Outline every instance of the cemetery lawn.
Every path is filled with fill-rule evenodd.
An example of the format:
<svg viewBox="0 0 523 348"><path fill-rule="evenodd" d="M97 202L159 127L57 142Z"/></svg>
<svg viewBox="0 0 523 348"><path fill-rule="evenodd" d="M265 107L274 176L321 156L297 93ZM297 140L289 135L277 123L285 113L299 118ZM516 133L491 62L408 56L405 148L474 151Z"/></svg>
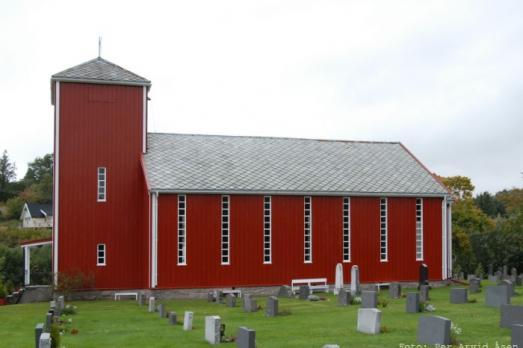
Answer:
<svg viewBox="0 0 523 348"><path fill-rule="evenodd" d="M79 313L64 317L72 319L72 323L67 325L68 329L78 328L78 334L67 333L61 337L63 347L210 347L204 340L204 316L218 314L226 325L226 336L235 336L238 326L246 326L256 330L257 348L288 347L321 347L328 343L335 343L343 347L400 347L400 343L415 344L418 317L422 315L439 315L449 318L463 330L458 337L459 342L465 344L487 344L491 347L510 344L510 330L499 328L499 310L484 305L484 291L478 294L469 294L469 299L477 299L476 303L458 305L449 303L449 288L431 289L431 303L437 308L434 313L405 314L405 298L394 300L389 299L387 290L381 290L380 299L388 299L387 307L382 309L382 326L387 332L374 336L356 332L358 305L343 307L337 305L336 298L331 294L319 294L327 301L311 302L294 299L280 299L279 310L291 313L273 318L265 318L263 310L253 313L244 313L241 306L230 308L203 300L173 300L156 302L165 304L167 311L176 311L179 322L183 320L184 310L194 311L193 331L184 332L181 325L170 326L167 319L160 319L157 313L147 313L147 304L141 307L133 300L111 301L91 301L73 302ZM34 347L34 328L37 323L44 321L48 303L0 306L0 347ZM511 299L513 304L523 304L523 295L517 295ZM257 298L259 304L265 308L265 298ZM224 343L225 348L237 345ZM403 289L403 295L409 290Z"/></svg>

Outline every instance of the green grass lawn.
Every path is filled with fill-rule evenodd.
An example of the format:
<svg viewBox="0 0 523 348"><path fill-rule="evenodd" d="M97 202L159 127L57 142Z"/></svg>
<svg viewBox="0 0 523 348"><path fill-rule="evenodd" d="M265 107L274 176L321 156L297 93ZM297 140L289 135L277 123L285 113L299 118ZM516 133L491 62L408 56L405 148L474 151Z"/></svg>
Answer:
<svg viewBox="0 0 523 348"><path fill-rule="evenodd" d="M168 311L176 311L181 320L186 309L194 312L193 331L184 332L181 325L170 326L167 319L160 319L157 313L147 313L147 306L140 307L133 301L94 301L74 302L79 313L69 316L73 322L67 326L80 330L77 335L65 334L62 338L62 346L70 347L210 347L204 340L204 316L218 314L226 325L226 336L236 335L237 327L244 326L256 329L257 348L282 347L322 347L327 343L336 343L342 347L399 347L399 343L414 344L418 317L422 315L439 315L449 318L463 330L458 340L465 344L489 343L489 347L496 347L495 343L510 344L510 329L499 329L499 310L484 306L484 293L469 295L469 299L477 299L477 303L458 305L449 304L449 288L431 289L431 302L436 308L435 313L405 314L405 299L389 300L387 308L382 308L382 326L387 327L387 332L374 336L356 332L357 305L340 307L332 294L322 294L328 301L311 302L294 299L280 299L280 311L285 310L291 314L267 319L263 310L253 313L244 313L240 305L235 308L228 308L223 305L208 303L204 300L182 300L162 301ZM44 321L48 303L6 306L0 307L0 347L34 347L34 324ZM523 296L515 296L511 301L515 304L523 304ZM258 303L265 307L265 298L258 298ZM381 298L388 298L386 291L382 291ZM236 344L223 344L232 347Z"/></svg>

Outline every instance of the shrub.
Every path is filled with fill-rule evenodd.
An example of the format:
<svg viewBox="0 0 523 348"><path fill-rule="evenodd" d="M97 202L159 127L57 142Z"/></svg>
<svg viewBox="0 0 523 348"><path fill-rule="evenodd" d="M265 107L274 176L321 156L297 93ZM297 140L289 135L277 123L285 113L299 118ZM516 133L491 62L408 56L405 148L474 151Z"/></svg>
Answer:
<svg viewBox="0 0 523 348"><path fill-rule="evenodd" d="M67 315L73 315L77 313L77 307L72 305L69 305L69 304L65 306L62 312L62 314Z"/></svg>
<svg viewBox="0 0 523 348"><path fill-rule="evenodd" d="M60 346L60 341L61 337L60 332L60 328L58 324L54 323L51 326L50 332L51 340L52 340L51 345L52 348L59 348Z"/></svg>
<svg viewBox="0 0 523 348"><path fill-rule="evenodd" d="M74 272L62 273L57 273L57 284L55 287L55 291L64 294L66 298L70 299L70 294L75 290L88 289L94 287L95 282L94 273L85 274L79 271L72 271Z"/></svg>
<svg viewBox="0 0 523 348"><path fill-rule="evenodd" d="M388 304L389 303L387 299L381 298L382 299L378 299L378 301L377 306L379 307L386 308Z"/></svg>
<svg viewBox="0 0 523 348"><path fill-rule="evenodd" d="M18 219L20 216L24 205L24 201L19 197L14 197L7 200L6 203L7 212L6 217L10 219Z"/></svg>

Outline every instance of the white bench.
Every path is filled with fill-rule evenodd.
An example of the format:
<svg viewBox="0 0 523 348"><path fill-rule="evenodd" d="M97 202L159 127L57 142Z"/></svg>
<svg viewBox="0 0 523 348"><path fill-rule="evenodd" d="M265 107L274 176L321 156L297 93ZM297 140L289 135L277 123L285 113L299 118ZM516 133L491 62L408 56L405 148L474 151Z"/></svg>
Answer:
<svg viewBox="0 0 523 348"><path fill-rule="evenodd" d="M327 279L328 278L312 278L308 279L293 279L291 282L291 289L293 293L296 293L299 289L299 287L305 285L309 286L309 287L312 293L315 290L321 290L326 291L328 290Z"/></svg>
<svg viewBox="0 0 523 348"><path fill-rule="evenodd" d="M390 287L390 283L378 283L376 284L377 286L378 291L380 291L382 286Z"/></svg>
<svg viewBox="0 0 523 348"><path fill-rule="evenodd" d="M135 299L136 301L138 298L138 293L136 292L115 292L114 297L115 301L121 299L122 296L133 296Z"/></svg>
<svg viewBox="0 0 523 348"><path fill-rule="evenodd" d="M242 297L242 293L241 290L237 289L224 289L226 290L222 290L222 294L227 295L227 294L231 294L235 295L235 296L240 298Z"/></svg>

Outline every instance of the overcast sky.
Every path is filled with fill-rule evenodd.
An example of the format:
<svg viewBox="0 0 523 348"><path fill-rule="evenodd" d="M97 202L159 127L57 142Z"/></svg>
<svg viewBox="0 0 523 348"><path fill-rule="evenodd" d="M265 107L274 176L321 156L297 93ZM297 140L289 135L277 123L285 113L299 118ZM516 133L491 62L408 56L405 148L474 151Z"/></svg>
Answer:
<svg viewBox="0 0 523 348"><path fill-rule="evenodd" d="M152 81L149 130L161 132L274 136L333 139L401 141L432 171L444 176L463 175L471 177L479 193L523 185L523 1L267 1L89 1L16 1L3 1L0 7L0 150L7 149L18 168L18 177L24 176L28 161L52 151L53 131L53 110L50 103L50 75L93 58L98 55L98 37L103 36L102 56Z"/></svg>

